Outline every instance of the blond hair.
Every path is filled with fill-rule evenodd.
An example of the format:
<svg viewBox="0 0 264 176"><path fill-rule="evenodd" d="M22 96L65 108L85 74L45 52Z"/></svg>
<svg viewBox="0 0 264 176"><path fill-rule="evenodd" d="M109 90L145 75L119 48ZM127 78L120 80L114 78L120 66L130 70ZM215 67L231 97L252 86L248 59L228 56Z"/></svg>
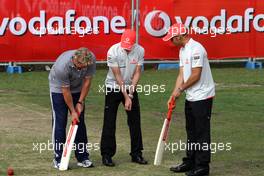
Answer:
<svg viewBox="0 0 264 176"><path fill-rule="evenodd" d="M89 64L93 63L93 59L92 61L93 55L92 53L88 48L82 47L78 49L77 49L74 55L79 63L91 65Z"/></svg>

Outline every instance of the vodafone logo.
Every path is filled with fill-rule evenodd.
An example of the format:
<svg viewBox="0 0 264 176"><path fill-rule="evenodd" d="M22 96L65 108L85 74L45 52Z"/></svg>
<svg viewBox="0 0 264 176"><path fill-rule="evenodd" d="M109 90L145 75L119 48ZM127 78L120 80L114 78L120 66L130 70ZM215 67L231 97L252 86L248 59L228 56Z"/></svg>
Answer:
<svg viewBox="0 0 264 176"><path fill-rule="evenodd" d="M21 36L29 32L34 35L69 35L78 34L82 35L91 34L98 35L99 31L105 34L109 34L112 32L116 34L121 34L127 26L127 20L122 16L114 16L110 18L103 16L94 16L90 17L77 15L76 10L72 9L68 9L63 16L53 16L44 10L40 10L39 15L26 18L23 15L14 17L5 17L0 19L0 36L5 36L7 29L12 35ZM150 11L146 16L144 20L144 26L147 33L152 36L157 37L161 37L165 35L172 23L183 23L187 28L189 33L193 31L197 34L204 34L215 33L213 34L242 33L249 32L253 29L258 32L264 32L264 14L256 11L254 8L246 8L242 14L230 13L227 9L223 9L210 16L196 16L190 15L185 17L181 16L169 16L166 12L159 10ZM98 25L103 22L102 26Z"/></svg>
<svg viewBox="0 0 264 176"><path fill-rule="evenodd" d="M156 10L151 12L146 16L144 24L146 30L150 35L158 37L163 36L167 31L171 24L171 21L169 16L165 12L158 10Z"/></svg>
<svg viewBox="0 0 264 176"><path fill-rule="evenodd" d="M47 13L45 10L41 10L38 16L34 16L29 19L30 20L26 19L22 16L15 17L13 18L9 17L5 17L2 19L0 19L0 36L3 36L8 29L13 35L20 36L24 35L28 30L31 34L40 36L45 35L65 35L65 34L69 35L78 34L83 35L92 33L96 35L99 34L99 23L104 22L103 28L100 30L106 34L110 34L110 30L115 33L119 34L123 33L124 29L122 29L126 27L126 22L123 16L115 16L110 19L104 16L94 16L90 18L86 16L76 16L76 10L72 9L66 10L65 16L51 16L49 19Z"/></svg>
<svg viewBox="0 0 264 176"><path fill-rule="evenodd" d="M249 32L253 29L258 32L264 32L264 13L256 13L254 8L246 8L242 14L230 14L226 9L222 9L219 13L214 14L212 17L202 16L193 16L191 15L186 17L178 16L172 16L170 17L167 13L160 10L156 10L152 11L147 14L145 19L144 24L146 30L151 36L160 37L166 34L167 30L168 30L172 23L180 23L184 24L187 28L189 33L194 31L196 35L197 34L207 34L211 33L218 34L228 34Z"/></svg>
<svg viewBox="0 0 264 176"><path fill-rule="evenodd" d="M155 15L151 20L151 26L156 30L160 30L164 27L164 23L163 19L158 16L163 12L159 12L155 14Z"/></svg>
<svg viewBox="0 0 264 176"><path fill-rule="evenodd" d="M130 44L131 43L129 38L125 38L124 43Z"/></svg>

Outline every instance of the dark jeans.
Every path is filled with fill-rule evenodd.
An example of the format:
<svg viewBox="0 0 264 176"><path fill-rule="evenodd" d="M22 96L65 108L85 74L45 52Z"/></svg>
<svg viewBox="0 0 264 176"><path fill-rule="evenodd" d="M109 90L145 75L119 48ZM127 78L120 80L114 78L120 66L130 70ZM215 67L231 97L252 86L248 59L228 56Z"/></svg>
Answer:
<svg viewBox="0 0 264 176"><path fill-rule="evenodd" d="M60 162L63 150L62 144L65 144L66 138L66 130L68 114L68 107L65 101L62 93L51 93L52 116L52 125L53 129L52 134L52 139L54 147L54 157L57 162ZM84 110L79 117L80 121L78 124L78 129L76 134L75 143L77 147L75 151L75 155L78 161L81 162L84 160L88 159L89 155L86 149L86 146L88 142L87 137L86 128L84 120ZM80 93L74 93L73 95L72 93L73 101L74 105L76 105L79 99L80 95Z"/></svg>
<svg viewBox="0 0 264 176"><path fill-rule="evenodd" d="M187 157L183 159L185 160L183 161L188 162L192 164L196 167L208 167L210 162L211 154L210 145L211 141L210 132L210 124L211 114L213 99L211 98L209 99L192 102L186 100L185 105L186 127L187 137L187 141L188 147L186 151ZM204 147L202 146L207 146L206 145L210 147ZM194 144L197 146L192 145L190 144Z"/></svg>
<svg viewBox="0 0 264 176"><path fill-rule="evenodd" d="M108 92L105 97L105 101L104 120L103 129L101 139L101 155L111 157L115 155L116 151L116 139L115 135L116 127L116 119L118 108L120 102L125 103L124 97L122 93L123 92L117 92L108 90ZM132 107L131 111L126 111L127 115L127 121L129 128L130 132L131 144L131 152L130 154L133 158L133 156L142 155L143 146L142 141L141 127L140 116L140 107L137 92L134 92L134 97L132 100Z"/></svg>

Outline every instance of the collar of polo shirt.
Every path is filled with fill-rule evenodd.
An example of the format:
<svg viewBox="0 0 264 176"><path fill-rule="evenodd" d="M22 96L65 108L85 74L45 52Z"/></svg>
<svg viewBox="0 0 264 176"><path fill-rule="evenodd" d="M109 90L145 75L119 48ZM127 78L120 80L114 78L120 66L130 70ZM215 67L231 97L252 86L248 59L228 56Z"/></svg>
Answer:
<svg viewBox="0 0 264 176"><path fill-rule="evenodd" d="M71 62L69 64L70 67L74 68L75 67L73 61L73 57L74 59L73 55L71 58Z"/></svg>
<svg viewBox="0 0 264 176"><path fill-rule="evenodd" d="M191 37L186 44L185 43L184 48L188 47L190 45L192 45L190 44L194 41L193 40Z"/></svg>
<svg viewBox="0 0 264 176"><path fill-rule="evenodd" d="M74 54L71 58L71 61L69 65L71 68L74 68L78 70L82 70L80 69L75 65L73 60L75 57L75 56Z"/></svg>

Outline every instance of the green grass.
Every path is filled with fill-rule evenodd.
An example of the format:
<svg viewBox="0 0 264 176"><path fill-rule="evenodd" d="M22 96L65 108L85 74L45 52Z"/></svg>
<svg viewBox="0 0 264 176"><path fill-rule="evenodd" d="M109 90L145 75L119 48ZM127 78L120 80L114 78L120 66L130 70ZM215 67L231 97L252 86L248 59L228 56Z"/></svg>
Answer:
<svg viewBox="0 0 264 176"><path fill-rule="evenodd" d="M73 156L71 162L72 170L65 172L59 172L51 167L52 151L43 151L40 155L39 151L33 151L33 143L51 141L51 116L47 72L29 72L21 74L9 75L5 73L0 73L0 158L0 175L5 175L7 167L10 166L14 168L16 175L127 175L146 176L175 175L168 170L170 166L179 162L184 155L184 151L177 151L172 153L166 150L162 166L156 167L152 165L157 142L166 112L166 103L174 84L178 71L162 71L148 70L143 73L140 85L150 84L165 85L166 92L162 93L153 93L149 95L139 94L141 107L143 140L144 144L144 156L149 160L150 164L146 166L142 166L131 163L129 155L130 145L129 133L123 106L119 107L117 122L117 153L113 159L118 165L112 169L102 166L101 162L100 151L91 150L91 158L97 167L89 169L81 169L74 167L75 161ZM264 175L263 169L264 165L263 155L264 137L264 92L264 70L248 70L241 68L213 68L213 74L216 85L216 97L214 102L212 118L212 142L231 143L232 151L218 151L212 155L211 175L224 175L259 176ZM106 74L106 70L98 70L92 84L91 90L86 102L86 124L88 128L88 137L90 143L99 143L103 120L104 98L103 93L98 93L99 85L103 85ZM185 141L186 136L184 123L185 123L183 107L185 98L181 98L177 104L176 111L173 115L173 121L170 130L169 142Z"/></svg>

